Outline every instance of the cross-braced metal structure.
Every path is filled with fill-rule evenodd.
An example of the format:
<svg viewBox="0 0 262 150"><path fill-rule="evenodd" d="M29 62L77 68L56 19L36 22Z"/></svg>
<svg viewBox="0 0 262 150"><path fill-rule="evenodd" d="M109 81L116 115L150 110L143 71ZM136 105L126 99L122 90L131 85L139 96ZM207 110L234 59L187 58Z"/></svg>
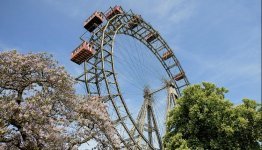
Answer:
<svg viewBox="0 0 262 150"><path fill-rule="evenodd" d="M84 63L83 61L84 72L76 78L76 80L84 83L88 95L93 96L99 96L104 97L104 102L110 104L115 113L111 118L116 127L115 128L119 131L118 134L121 141L121 148L130 149L162 149L162 140L159 133L158 124L155 118L154 110L152 106L153 94L161 90L168 89L167 102L166 111L170 110L175 104L175 99L181 96L182 89L189 84L189 82L178 60L169 46L157 31L140 16L135 14L131 11L126 12L118 7L120 11L114 14L114 8L110 8L110 10L104 13L101 13L106 20L101 23L96 21L93 22L94 27L90 25L88 29L92 28L91 36L88 41L95 51L91 57L85 58ZM142 43L152 52L164 69L169 78L165 86L155 91L151 91L148 87L144 91L144 101L140 111L136 119L135 120L129 110L132 109L126 103L120 89L114 64L114 47L115 37L120 34L133 37ZM157 143L154 143L152 139L153 135L157 138ZM90 18L88 21L91 22Z"/></svg>

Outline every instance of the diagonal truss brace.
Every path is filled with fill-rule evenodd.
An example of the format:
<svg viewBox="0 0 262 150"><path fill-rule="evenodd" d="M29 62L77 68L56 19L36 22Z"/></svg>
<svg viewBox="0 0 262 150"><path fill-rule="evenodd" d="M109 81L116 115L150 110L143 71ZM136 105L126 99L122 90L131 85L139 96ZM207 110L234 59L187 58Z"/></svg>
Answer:
<svg viewBox="0 0 262 150"><path fill-rule="evenodd" d="M152 94L150 94L150 92L148 88L147 87L144 91L144 101L142 106L139 112L137 119L137 126L139 130L143 133L143 132L147 132L148 136L149 144L154 145L153 142L153 134L155 134L157 138L158 144L160 149L162 149L162 143L161 138L157 124L156 119L153 108L152 103ZM138 135L137 137L136 135L134 126L131 130L131 134L132 136L137 138L137 140L136 140L138 145L143 145L142 142L142 137Z"/></svg>

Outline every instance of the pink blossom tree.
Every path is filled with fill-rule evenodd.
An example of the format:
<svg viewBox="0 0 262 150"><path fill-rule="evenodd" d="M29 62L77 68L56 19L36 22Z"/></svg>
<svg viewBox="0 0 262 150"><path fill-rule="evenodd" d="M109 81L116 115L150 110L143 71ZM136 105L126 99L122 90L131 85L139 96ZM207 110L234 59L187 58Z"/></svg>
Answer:
<svg viewBox="0 0 262 150"><path fill-rule="evenodd" d="M87 142L91 139L95 139L98 143L98 145L109 148L118 149L120 144L116 131L111 121L107 112L106 105L102 103L100 98L96 97L88 97L76 95L73 87L75 83L72 77L66 72L64 68L58 65L51 56L44 53L32 54L21 54L15 51L0 52L0 148L13 149L75 149L82 144Z"/></svg>

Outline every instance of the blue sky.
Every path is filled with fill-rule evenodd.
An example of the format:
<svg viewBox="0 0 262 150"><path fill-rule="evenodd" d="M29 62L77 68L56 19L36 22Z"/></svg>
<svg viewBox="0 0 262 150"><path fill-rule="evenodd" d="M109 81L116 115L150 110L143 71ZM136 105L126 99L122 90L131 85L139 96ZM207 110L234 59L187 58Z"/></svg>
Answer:
<svg viewBox="0 0 262 150"><path fill-rule="evenodd" d="M110 6L120 5L126 10L132 9L135 13L139 14L157 30L164 38L175 53L187 75L189 80L192 84L207 81L226 87L229 91L226 97L238 105L244 97L254 99L259 102L261 101L261 0L164 0L145 0L141 1L129 0L85 0L22 0L2 0L0 3L0 51L5 50L16 49L22 53L33 52L41 52L45 51L53 54L60 64L65 66L68 72L75 76L80 73L81 68L70 61L70 52L80 43L79 36L85 31L82 25L84 20L96 10L106 11Z"/></svg>

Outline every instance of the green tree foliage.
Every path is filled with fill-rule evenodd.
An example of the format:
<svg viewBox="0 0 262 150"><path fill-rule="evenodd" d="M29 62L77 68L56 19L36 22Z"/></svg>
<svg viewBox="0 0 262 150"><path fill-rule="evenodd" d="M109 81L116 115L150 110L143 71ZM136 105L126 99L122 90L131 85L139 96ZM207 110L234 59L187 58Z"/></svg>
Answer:
<svg viewBox="0 0 262 150"><path fill-rule="evenodd" d="M183 96L177 100L177 104L174 109L170 111L167 123L167 132L164 138L164 143L165 149L238 149L261 149L260 145L262 140L262 131L261 106L252 100L246 99L243 100L243 104L235 106L223 96L228 91L224 88L218 88L213 84L204 82L200 85L194 85L189 87L183 91Z"/></svg>

